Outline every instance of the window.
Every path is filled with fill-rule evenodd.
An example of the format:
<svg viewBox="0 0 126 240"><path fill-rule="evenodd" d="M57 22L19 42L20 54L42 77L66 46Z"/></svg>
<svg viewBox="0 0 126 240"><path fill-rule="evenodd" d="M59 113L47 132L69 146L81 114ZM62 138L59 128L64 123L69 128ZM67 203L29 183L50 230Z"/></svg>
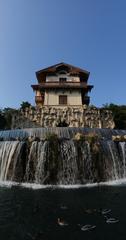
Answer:
<svg viewBox="0 0 126 240"><path fill-rule="evenodd" d="M67 74L67 72L63 70L62 70L57 74Z"/></svg>
<svg viewBox="0 0 126 240"><path fill-rule="evenodd" d="M62 78L64 77L60 78L59 77L59 82L66 82L67 80L67 78Z"/></svg>
<svg viewBox="0 0 126 240"><path fill-rule="evenodd" d="M62 105L67 105L67 95L60 95L59 98L59 104Z"/></svg>

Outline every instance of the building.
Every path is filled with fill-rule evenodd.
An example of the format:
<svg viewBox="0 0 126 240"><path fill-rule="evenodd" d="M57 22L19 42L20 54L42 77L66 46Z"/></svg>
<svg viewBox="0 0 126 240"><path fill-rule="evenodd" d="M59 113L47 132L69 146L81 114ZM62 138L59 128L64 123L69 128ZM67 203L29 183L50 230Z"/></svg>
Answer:
<svg viewBox="0 0 126 240"><path fill-rule="evenodd" d="M89 105L90 101L89 92L92 90L93 86L88 84L89 74L91 74L87 71L71 65L64 63L61 63L54 65L36 72L36 76L39 83L31 86L35 92L35 97L36 107L30 106L29 108L21 109L19 112L12 116L12 128L28 128L41 127L45 128L62 127L75 127L98 128L114 128L114 124L112 112L105 109L101 109L93 106L94 105Z"/></svg>
<svg viewBox="0 0 126 240"><path fill-rule="evenodd" d="M69 106L74 107L78 106L89 105L90 99L91 98L87 95L91 90L93 87L92 85L88 85L89 72L85 70L79 68L62 62L62 63L57 64L41 70L36 72L36 76L38 81L38 84L34 85L31 86L35 92L35 100L37 107L48 106L52 107L51 106L59 107Z"/></svg>

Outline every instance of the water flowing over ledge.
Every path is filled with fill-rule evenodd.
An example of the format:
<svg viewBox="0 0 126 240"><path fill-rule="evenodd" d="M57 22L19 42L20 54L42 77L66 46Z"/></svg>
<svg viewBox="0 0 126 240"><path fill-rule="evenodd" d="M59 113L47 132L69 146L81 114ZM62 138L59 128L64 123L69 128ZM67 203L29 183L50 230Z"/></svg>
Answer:
<svg viewBox="0 0 126 240"><path fill-rule="evenodd" d="M76 128L37 128L33 129L29 129L5 131L0 131L0 181L4 181L25 182L43 185L47 185L60 186L65 185L65 187L72 186L76 186L99 183L102 182L113 181L126 178L126 142L119 142L112 141L112 136L121 135L126 135L126 131L122 130L102 129ZM77 133L84 134L94 133L98 135L98 139L92 141L91 139L85 141L82 139L78 140L74 138ZM46 139L47 134L57 134L57 138L51 139ZM32 141L29 141L29 137L32 137Z"/></svg>
<svg viewBox="0 0 126 240"><path fill-rule="evenodd" d="M28 137L30 136L39 137L41 140L45 138L48 133L53 133L57 134L58 138L64 138L69 139L73 138L76 133L84 133L95 132L101 136L108 139L111 139L112 135L126 135L126 130L110 129L103 129L95 128L97 129L87 128L78 128L60 127L56 127L54 128L32 128L22 129L8 130L0 131L0 138L2 138L4 140L8 140L17 139L24 140Z"/></svg>

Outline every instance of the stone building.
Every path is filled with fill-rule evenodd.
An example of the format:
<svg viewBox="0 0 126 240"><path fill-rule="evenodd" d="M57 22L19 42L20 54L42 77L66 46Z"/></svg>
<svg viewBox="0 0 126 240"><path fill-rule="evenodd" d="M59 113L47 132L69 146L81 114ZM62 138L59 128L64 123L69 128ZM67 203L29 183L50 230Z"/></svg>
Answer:
<svg viewBox="0 0 126 240"><path fill-rule="evenodd" d="M37 78L38 84L34 85L32 85L32 87L35 92L35 99L36 105L40 107L45 106L53 106L58 107L71 106L73 107L85 105L89 105L90 99L91 98L87 95L91 90L93 87L92 85L88 85L89 72L85 70L79 68L65 63L60 63L55 65L54 65L36 72L36 76Z"/></svg>

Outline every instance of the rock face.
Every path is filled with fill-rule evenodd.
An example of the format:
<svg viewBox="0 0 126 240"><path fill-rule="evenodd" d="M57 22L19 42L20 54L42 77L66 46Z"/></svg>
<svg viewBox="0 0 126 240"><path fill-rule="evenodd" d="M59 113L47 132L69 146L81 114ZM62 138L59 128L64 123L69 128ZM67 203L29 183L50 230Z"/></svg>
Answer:
<svg viewBox="0 0 126 240"><path fill-rule="evenodd" d="M113 119L112 112L108 110L98 108L94 107L81 106L79 107L50 107L44 106L46 107L36 108L27 108L24 110L20 110L18 114L13 115L12 120L12 129L17 128L24 128L41 127L54 127L61 126L76 127L80 127L101 128L114 128L115 125Z"/></svg>

